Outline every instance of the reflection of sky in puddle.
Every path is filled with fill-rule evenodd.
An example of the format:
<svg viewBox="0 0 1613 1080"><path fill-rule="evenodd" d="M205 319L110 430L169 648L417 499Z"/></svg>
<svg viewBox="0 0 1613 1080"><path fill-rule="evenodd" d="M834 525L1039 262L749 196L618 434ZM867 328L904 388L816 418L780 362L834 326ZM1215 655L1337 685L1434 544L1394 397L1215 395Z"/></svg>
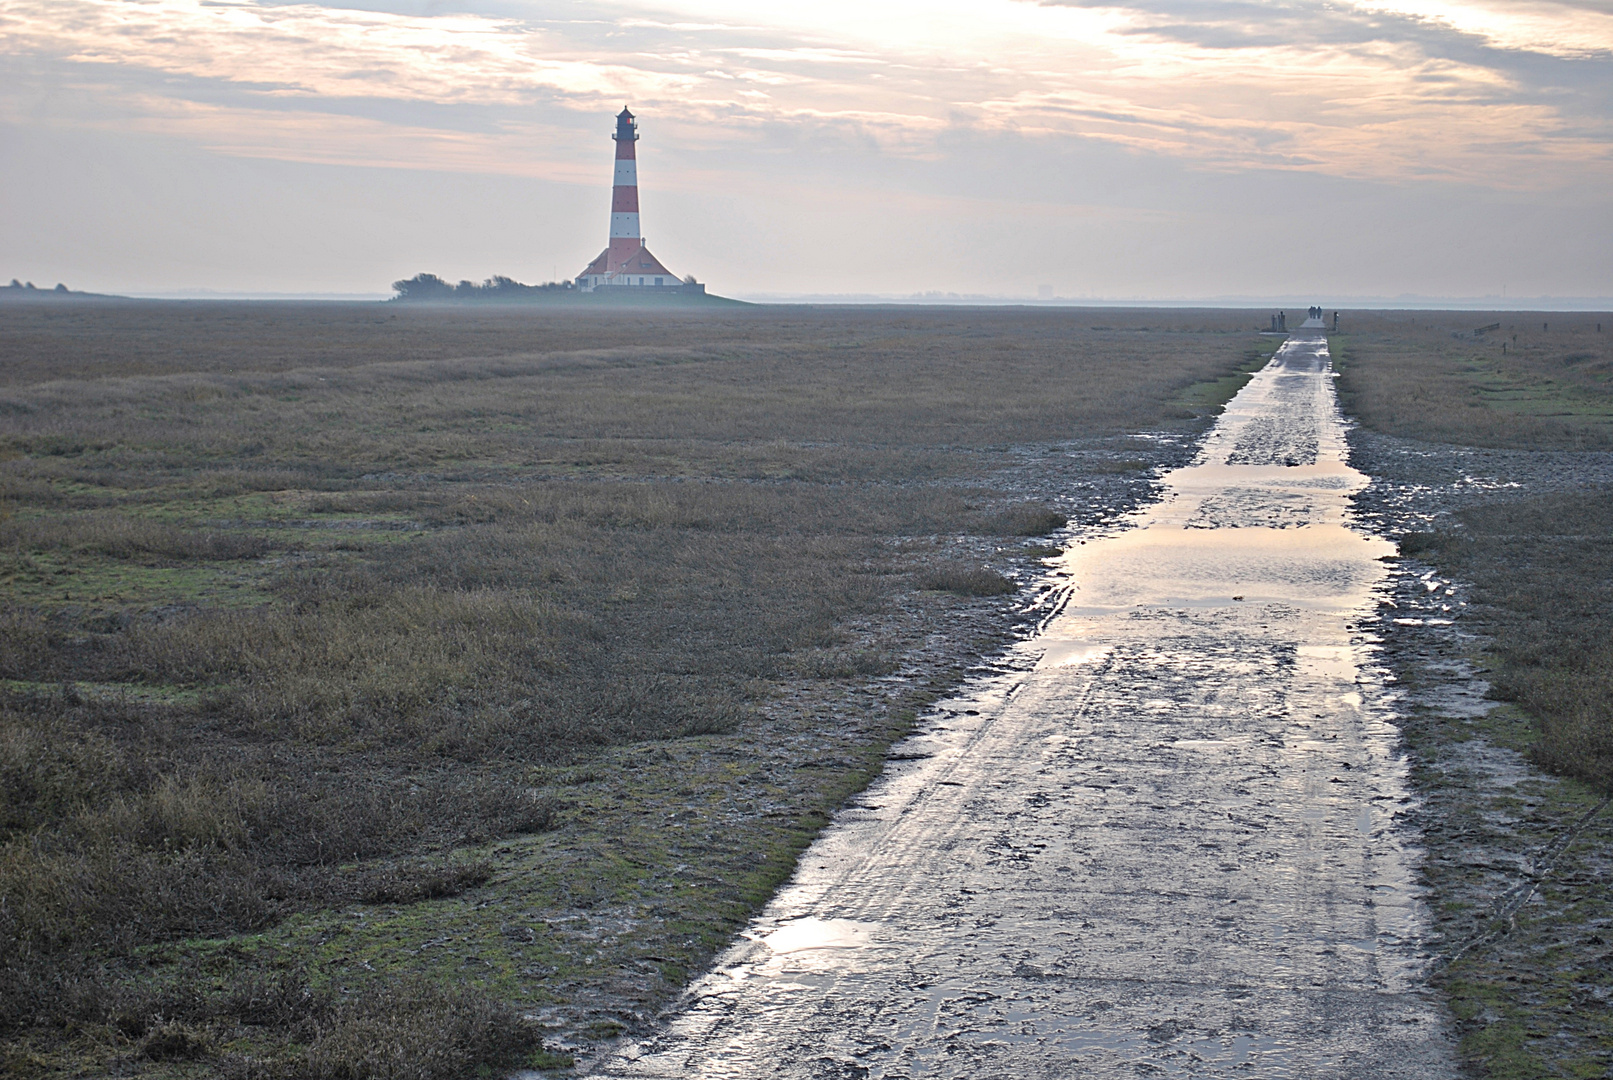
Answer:
<svg viewBox="0 0 1613 1080"><path fill-rule="evenodd" d="M1331 609L1354 607L1366 603L1370 590L1385 573L1377 560L1395 552L1391 543L1367 538L1338 525L1282 529L1189 530L1162 525L1149 526L1074 550L1064 560L1077 585L1069 611L1074 614L1147 606L1182 607L1218 607L1238 603L1253 605L1273 602Z"/></svg>
<svg viewBox="0 0 1613 1080"><path fill-rule="evenodd" d="M765 936L762 940L774 954L787 954L819 949L841 949L860 948L866 946L875 927L871 924L842 919L822 919L807 917L787 922L779 929Z"/></svg>
<svg viewBox="0 0 1613 1080"><path fill-rule="evenodd" d="M1067 615L1090 616L1142 607L1208 608L1277 603L1316 610L1343 610L1362 606L1385 573L1380 559L1396 554L1392 543L1351 530L1349 497L1370 481L1347 463L1347 451L1328 388L1306 373L1309 362L1301 345L1290 362L1257 376L1236 398L1206 440L1197 463L1164 475L1160 502L1137 516L1137 528L1069 549L1061 565L1072 577L1075 590ZM1048 666L1063 666L1064 659L1049 659Z"/></svg>
<svg viewBox="0 0 1613 1080"><path fill-rule="evenodd" d="M803 917L786 922L760 939L768 951L768 958L755 970L762 975L776 975L785 970L798 970L803 968L855 966L858 962L857 953L870 945L878 925L846 919L822 919L814 917Z"/></svg>
<svg viewBox="0 0 1613 1080"><path fill-rule="evenodd" d="M1050 642L1043 655L1041 663L1043 667L1061 667L1074 666L1093 662L1103 658L1111 651L1111 646L1076 640Z"/></svg>

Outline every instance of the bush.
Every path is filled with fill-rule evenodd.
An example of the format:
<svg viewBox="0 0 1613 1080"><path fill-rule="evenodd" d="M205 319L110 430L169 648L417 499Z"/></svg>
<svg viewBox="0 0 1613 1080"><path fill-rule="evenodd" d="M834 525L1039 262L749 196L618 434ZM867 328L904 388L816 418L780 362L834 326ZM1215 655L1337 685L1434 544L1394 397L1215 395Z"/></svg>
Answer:
<svg viewBox="0 0 1613 1080"><path fill-rule="evenodd" d="M1030 503L1012 508L999 520L997 531L1004 535L1025 536L1044 536L1063 528L1068 522L1067 516L1041 504Z"/></svg>
<svg viewBox="0 0 1613 1080"><path fill-rule="evenodd" d="M209 1048L205 1033L187 1024L171 1022L165 1024L150 1032L141 1042L138 1049L138 1056L156 1061L193 1060L207 1055Z"/></svg>
<svg viewBox="0 0 1613 1080"><path fill-rule="evenodd" d="M491 867L485 860L470 863L412 867L392 866L367 874L358 890L358 898L371 903L410 903L459 895L468 889L485 883L491 876Z"/></svg>
<svg viewBox="0 0 1613 1080"><path fill-rule="evenodd" d="M305 1075L311 1080L463 1080L479 1068L510 1069L543 1048L538 1032L508 1006L471 987L444 987L419 979L408 979L367 992L353 1001L336 1007L328 1021L321 1024L307 1054Z"/></svg>
<svg viewBox="0 0 1613 1080"><path fill-rule="evenodd" d="M1018 588L1012 580L987 568L955 564L930 569L918 575L917 580L918 587L926 590L945 591L965 596L991 596L1009 594Z"/></svg>

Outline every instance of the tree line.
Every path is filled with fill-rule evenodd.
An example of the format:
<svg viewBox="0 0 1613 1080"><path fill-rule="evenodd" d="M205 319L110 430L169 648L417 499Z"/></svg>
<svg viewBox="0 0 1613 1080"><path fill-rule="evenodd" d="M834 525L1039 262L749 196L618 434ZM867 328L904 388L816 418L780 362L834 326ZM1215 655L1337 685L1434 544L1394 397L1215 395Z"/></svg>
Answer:
<svg viewBox="0 0 1613 1080"><path fill-rule="evenodd" d="M396 281L391 285L397 295L392 299L396 302L516 300L576 290L575 284L568 281L529 285L506 276L496 275L478 283L463 279L455 285L434 274L420 273L411 278Z"/></svg>

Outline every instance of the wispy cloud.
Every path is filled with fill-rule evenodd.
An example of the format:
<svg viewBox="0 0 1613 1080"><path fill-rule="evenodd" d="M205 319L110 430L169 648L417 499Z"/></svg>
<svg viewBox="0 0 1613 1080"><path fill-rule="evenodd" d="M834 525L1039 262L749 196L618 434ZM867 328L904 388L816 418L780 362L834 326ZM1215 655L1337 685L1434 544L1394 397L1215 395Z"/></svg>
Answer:
<svg viewBox="0 0 1613 1080"><path fill-rule="evenodd" d="M873 134L888 152L927 155L938 132L971 125L1033 138L1093 138L1200 162L1210 168L1285 168L1364 177L1456 176L1483 183L1534 187L1553 179L1541 166L1596 167L1607 163L1613 139L1613 15L1587 4L1362 0L1354 4L1301 0L1139 0L1129 3L956 0L872 6L832 0L773 15L723 0L678 0L606 10L599 19L571 20L569 8L526 5L522 15L465 13L424 16L305 3L200 0L0 0L0 49L94 78L112 69L158 73L229 90L246 137L208 144L300 158L293 116L277 116L273 139L261 135L263 103L303 110L310 145L331 153L332 119L366 100L430 106L428 114L398 117L395 145L414 139L439 167L507 168L508 145L491 136L457 154L440 154L441 143L463 141L442 109L595 111L618 99L674 111L685 123L729 122L733 139L763 121L844 124L852 138ZM231 123L217 90L188 113L184 82L152 114L154 124L205 114L208 130ZM349 155L363 161L376 140L355 139Z"/></svg>
<svg viewBox="0 0 1613 1080"><path fill-rule="evenodd" d="M1039 0L1044 5L1107 11L1122 17L1120 32L1151 35L1217 48L1256 48L1275 45L1304 46L1344 46L1396 41L1415 42L1430 52L1480 45L1494 49L1524 51L1568 59L1605 58L1613 51L1613 13L1594 3L1554 2L1550 0L1356 0L1350 4L1314 0Z"/></svg>
<svg viewBox="0 0 1613 1080"><path fill-rule="evenodd" d="M514 104L534 89L552 89L579 96L674 96L692 89L698 79L579 52L558 36L510 19L468 15L421 17L323 7L315 4L272 5L214 0L8 0L0 6L0 34L5 52L54 56L70 64L127 66L239 84L262 94L344 98L370 97L449 104Z"/></svg>

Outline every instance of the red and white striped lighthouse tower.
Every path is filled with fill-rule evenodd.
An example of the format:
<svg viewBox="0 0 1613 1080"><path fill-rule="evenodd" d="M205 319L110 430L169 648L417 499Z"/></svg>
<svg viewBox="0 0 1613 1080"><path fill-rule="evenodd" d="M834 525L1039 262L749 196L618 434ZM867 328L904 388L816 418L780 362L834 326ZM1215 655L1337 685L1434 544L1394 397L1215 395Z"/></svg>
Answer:
<svg viewBox="0 0 1613 1080"><path fill-rule="evenodd" d="M636 159L637 125L633 114L625 107L617 117L615 161L608 247L575 280L583 292L606 288L678 289L704 292L704 286L681 280L665 268L647 249L640 234Z"/></svg>
<svg viewBox="0 0 1613 1080"><path fill-rule="evenodd" d="M636 161L637 124L631 112L625 107L617 118L617 129L613 137L615 141L615 157L608 253L611 264L624 264L643 246L640 235Z"/></svg>

